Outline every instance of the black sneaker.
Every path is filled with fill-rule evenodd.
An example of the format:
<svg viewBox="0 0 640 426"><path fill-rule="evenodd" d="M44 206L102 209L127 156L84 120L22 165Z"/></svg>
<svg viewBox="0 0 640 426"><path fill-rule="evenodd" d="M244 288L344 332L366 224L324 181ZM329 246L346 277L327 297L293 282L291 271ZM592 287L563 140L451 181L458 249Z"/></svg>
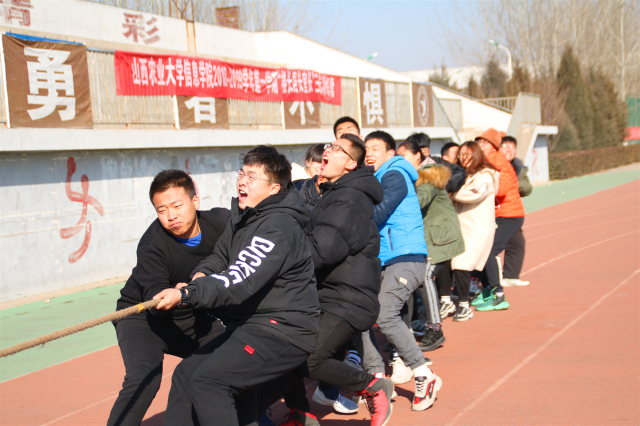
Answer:
<svg viewBox="0 0 640 426"><path fill-rule="evenodd" d="M454 316L453 321L454 321L458 322L467 321L473 318L473 311L468 307L462 306L458 306L458 307Z"/></svg>
<svg viewBox="0 0 640 426"><path fill-rule="evenodd" d="M441 329L437 331L427 327L426 332L419 345L421 351L425 352L434 350L442 345L446 340Z"/></svg>

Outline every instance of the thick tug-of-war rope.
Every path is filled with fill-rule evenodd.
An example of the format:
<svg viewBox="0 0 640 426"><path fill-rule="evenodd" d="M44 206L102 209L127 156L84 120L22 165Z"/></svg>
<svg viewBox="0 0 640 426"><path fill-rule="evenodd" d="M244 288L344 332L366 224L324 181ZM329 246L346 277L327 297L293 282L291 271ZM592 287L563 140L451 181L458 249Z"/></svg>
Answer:
<svg viewBox="0 0 640 426"><path fill-rule="evenodd" d="M101 317L78 324L22 343L0 350L0 358L8 356L33 347L44 344L49 342L93 327L111 321L118 320L130 315L135 314L154 307L158 305L161 299L148 301L128 308L105 315Z"/></svg>

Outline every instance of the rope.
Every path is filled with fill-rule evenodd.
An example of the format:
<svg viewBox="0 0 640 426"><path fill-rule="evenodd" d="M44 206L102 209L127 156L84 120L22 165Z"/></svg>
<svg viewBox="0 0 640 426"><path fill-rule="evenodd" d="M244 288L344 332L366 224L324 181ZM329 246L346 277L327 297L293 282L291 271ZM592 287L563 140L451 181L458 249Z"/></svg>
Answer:
<svg viewBox="0 0 640 426"><path fill-rule="evenodd" d="M8 356L33 347L44 344L63 337L85 330L110 321L118 320L130 315L138 313L157 306L161 299L148 301L131 307L108 314L101 317L84 322L37 338L0 350L0 358Z"/></svg>

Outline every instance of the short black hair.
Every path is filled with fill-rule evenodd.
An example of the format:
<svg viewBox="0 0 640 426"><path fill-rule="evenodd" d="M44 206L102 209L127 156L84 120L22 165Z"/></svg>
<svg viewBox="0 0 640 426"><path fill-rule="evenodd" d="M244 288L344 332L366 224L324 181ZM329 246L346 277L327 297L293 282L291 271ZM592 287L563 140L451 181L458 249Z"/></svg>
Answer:
<svg viewBox="0 0 640 426"><path fill-rule="evenodd" d="M383 141L385 143L387 151L392 150L396 151L396 143L393 137L389 133L382 131L377 130L371 133L366 136L364 140L365 144L370 140L375 139Z"/></svg>
<svg viewBox="0 0 640 426"><path fill-rule="evenodd" d="M337 137L337 127L341 124L348 122L352 123L357 127L359 134L360 132L360 127L355 119L352 118L348 116L344 116L344 117L339 118L335 123L333 127L334 136Z"/></svg>
<svg viewBox="0 0 640 426"><path fill-rule="evenodd" d="M453 146L458 147L460 146L457 143L453 142L448 142L442 147L441 152L441 156L448 155L450 148L455 147Z"/></svg>
<svg viewBox="0 0 640 426"><path fill-rule="evenodd" d="M420 132L422 133L414 133L409 136L406 140L408 142L415 142L419 145L421 149L424 148L430 148L430 144L431 140L429 136L427 134Z"/></svg>
<svg viewBox="0 0 640 426"><path fill-rule="evenodd" d="M501 142L503 143L507 142L512 143L517 147L517 142L516 138L515 138L511 136L503 136Z"/></svg>
<svg viewBox="0 0 640 426"><path fill-rule="evenodd" d="M310 147L307 151L305 157L305 162L315 162L320 163L322 162L322 158L324 151L324 144L315 144Z"/></svg>
<svg viewBox="0 0 640 426"><path fill-rule="evenodd" d="M182 187L188 195L192 198L196 195L196 191L194 183L191 177L185 172L181 170L171 169L167 170L163 170L155 176L151 184L149 192L149 196L153 205L153 196L157 193L161 193L173 187Z"/></svg>
<svg viewBox="0 0 640 426"><path fill-rule="evenodd" d="M346 133L341 135L340 139L344 139L348 141L350 145L349 153L357 163L357 168L360 168L364 163L366 149L361 139L357 135Z"/></svg>
<svg viewBox="0 0 640 426"><path fill-rule="evenodd" d="M402 143L397 147L397 151L398 150L403 147L410 152L415 155L416 154L420 154L421 163L422 162L426 159L424 154L422 153L421 148L419 144L415 139L414 137L413 141L410 136L406 141Z"/></svg>
<svg viewBox="0 0 640 426"><path fill-rule="evenodd" d="M276 148L270 145L258 145L248 152L244 157L243 164L253 166L263 166L268 179L274 183L280 184L280 191L287 189L291 183L291 166L285 155L279 153Z"/></svg>

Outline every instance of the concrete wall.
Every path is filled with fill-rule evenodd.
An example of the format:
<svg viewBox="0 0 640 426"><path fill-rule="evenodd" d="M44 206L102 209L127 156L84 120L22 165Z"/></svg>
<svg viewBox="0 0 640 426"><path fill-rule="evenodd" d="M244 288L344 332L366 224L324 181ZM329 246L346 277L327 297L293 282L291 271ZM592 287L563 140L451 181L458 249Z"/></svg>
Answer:
<svg viewBox="0 0 640 426"><path fill-rule="evenodd" d="M22 153L0 153L0 259L0 302L129 274L135 264L137 241L156 216L147 196L149 187L155 173L168 168L189 169L198 187L203 209L221 206L229 208L231 197L235 192L235 172L240 166L241 159L249 147L222 147L218 148L188 148L93 151L57 151ZM308 147L307 145L277 147L293 161L300 161ZM75 160L76 170L69 178L69 190L76 193L81 201L72 201L67 194L68 163L71 156ZM81 181L83 175L87 175L89 201L86 212L86 222L82 222L84 196ZM78 232L68 238L61 238L61 230L79 224ZM87 250L74 262L70 262L70 256L85 245ZM89 221L91 225L90 239L85 242Z"/></svg>

